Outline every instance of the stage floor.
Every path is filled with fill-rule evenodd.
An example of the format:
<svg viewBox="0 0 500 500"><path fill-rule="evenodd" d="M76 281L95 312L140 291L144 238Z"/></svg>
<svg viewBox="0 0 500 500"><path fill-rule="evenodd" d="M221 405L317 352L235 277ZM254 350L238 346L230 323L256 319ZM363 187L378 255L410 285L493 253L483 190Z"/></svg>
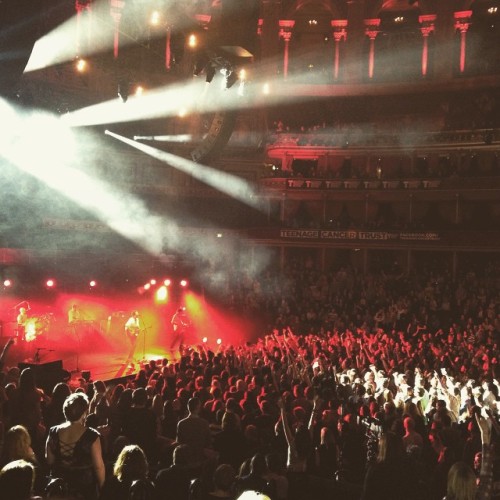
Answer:
<svg viewBox="0 0 500 500"><path fill-rule="evenodd" d="M151 360L161 360L166 357L170 362L178 360L178 354L159 347L151 348L146 352L138 343L135 351L133 364L128 360L129 344L122 342L103 342L102 336L88 337L77 343L70 339L63 343L59 340L50 341L46 339L42 346L38 341L28 343L15 341L6 353L4 365L6 369L25 364L42 366L56 362L62 362L62 368L71 374L71 386L78 386L82 372L89 372L91 381L101 380L106 382L134 375L140 370L142 364ZM9 339L0 338L0 350L6 344Z"/></svg>

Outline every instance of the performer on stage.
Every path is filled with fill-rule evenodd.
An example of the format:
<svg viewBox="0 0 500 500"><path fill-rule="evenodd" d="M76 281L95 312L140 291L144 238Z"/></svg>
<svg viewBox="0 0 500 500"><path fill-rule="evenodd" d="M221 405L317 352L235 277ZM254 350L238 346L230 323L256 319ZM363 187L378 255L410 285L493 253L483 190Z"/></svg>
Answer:
<svg viewBox="0 0 500 500"><path fill-rule="evenodd" d="M28 316L27 311L25 307L20 307L18 316L17 317L17 335L19 339L24 341L25 339L26 329L26 325L28 320Z"/></svg>
<svg viewBox="0 0 500 500"><path fill-rule="evenodd" d="M80 323L82 319L82 314L80 310L76 304L73 304L68 312L68 324L74 326Z"/></svg>
<svg viewBox="0 0 500 500"><path fill-rule="evenodd" d="M173 329L174 335L170 347L170 351L174 351L176 347L181 355L186 333L191 326L191 322L186 312L186 307L180 307L172 317L171 322Z"/></svg>
<svg viewBox="0 0 500 500"><path fill-rule="evenodd" d="M141 321L140 316L138 310L133 311L131 315L125 324L125 332L130 343L130 349L127 358L127 362L133 363L133 357L135 350L138 336L141 330Z"/></svg>

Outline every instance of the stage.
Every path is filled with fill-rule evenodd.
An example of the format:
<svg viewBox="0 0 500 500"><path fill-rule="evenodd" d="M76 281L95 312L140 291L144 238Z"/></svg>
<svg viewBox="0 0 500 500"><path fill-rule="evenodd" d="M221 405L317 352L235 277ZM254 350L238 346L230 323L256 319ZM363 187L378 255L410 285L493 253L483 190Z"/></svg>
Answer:
<svg viewBox="0 0 500 500"><path fill-rule="evenodd" d="M90 329L78 339L74 338L70 335L63 340L59 338L39 337L31 342L22 341L17 338L7 337L0 338L0 349L10 342L4 360L4 369L7 370L12 367L33 367L41 376L41 386L46 390L56 382L67 380L73 388L78 387L82 377L93 381L100 380L110 383L134 376L140 369L142 364L154 360L160 360L167 358L171 363L179 360L179 354L157 346L146 352L139 336L132 362L128 359L130 347L127 339L107 336L105 332Z"/></svg>

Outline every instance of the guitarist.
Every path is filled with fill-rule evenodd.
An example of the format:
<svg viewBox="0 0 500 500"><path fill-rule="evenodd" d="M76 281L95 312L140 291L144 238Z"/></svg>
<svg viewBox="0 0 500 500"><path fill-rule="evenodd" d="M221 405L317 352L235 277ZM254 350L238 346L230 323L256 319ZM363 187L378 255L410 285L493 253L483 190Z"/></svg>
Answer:
<svg viewBox="0 0 500 500"><path fill-rule="evenodd" d="M186 312L186 307L180 307L172 317L171 322L174 334L170 347L170 351L173 352L177 345L180 354L182 355L182 351L185 338L187 332L191 326L191 322Z"/></svg>
<svg viewBox="0 0 500 500"><path fill-rule="evenodd" d="M135 350L137 342L137 338L141 330L141 322L139 312L134 310L131 315L125 324L125 332L129 341L130 345L130 349L128 354L127 361L128 362L133 365L133 357Z"/></svg>

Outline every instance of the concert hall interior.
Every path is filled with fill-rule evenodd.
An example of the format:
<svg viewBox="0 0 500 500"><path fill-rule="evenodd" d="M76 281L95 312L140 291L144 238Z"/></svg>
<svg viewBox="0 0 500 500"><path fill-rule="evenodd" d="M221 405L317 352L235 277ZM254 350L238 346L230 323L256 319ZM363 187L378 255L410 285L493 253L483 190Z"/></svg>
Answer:
<svg viewBox="0 0 500 500"><path fill-rule="evenodd" d="M394 381L394 393L407 387L397 376L425 372L426 389L454 373L466 392L469 378L480 387L493 383L498 394L498 349L500 334L500 3L493 0L0 0L0 350L0 374L12 368L56 369L58 375L45 386L48 392L62 379L74 389L86 379L132 385L150 361L162 361L162 369L206 375L217 368L248 383L247 375L259 373L267 382L264 395L279 393L272 407L277 420L298 378L305 388L324 375L340 382L353 378L346 402L323 407L344 419L341 407L364 400L364 376ZM304 407L313 413L313 398Z"/></svg>
<svg viewBox="0 0 500 500"><path fill-rule="evenodd" d="M4 36L0 107L2 111L1 156L2 337L18 336L16 303L30 301L29 328L36 331L24 354L31 360L38 345L62 357L96 346L118 350L127 338L118 334L121 318L137 308L147 320L146 354L162 355L171 317L178 304L191 306L198 344L204 337L226 343L254 341L272 321L269 303L234 296L234 287L251 292L246 279L261 285L266 272L280 272L296 259L323 271L352 265L360 271L397 264L406 272L426 266L429 259L443 261L455 277L469 260L488 252L486 260L497 258L499 143L499 83L498 12L494 1L445 2L441 12L425 1L273 3L246 2L240 13L231 3L189 2L182 8L165 2L57 1L50 9L43 1L1 3ZM68 334L66 318L68 304L79 303L93 341ZM173 279L166 298L157 300L158 285L143 286L151 280ZM176 280L189 279L192 306L186 302Z"/></svg>

